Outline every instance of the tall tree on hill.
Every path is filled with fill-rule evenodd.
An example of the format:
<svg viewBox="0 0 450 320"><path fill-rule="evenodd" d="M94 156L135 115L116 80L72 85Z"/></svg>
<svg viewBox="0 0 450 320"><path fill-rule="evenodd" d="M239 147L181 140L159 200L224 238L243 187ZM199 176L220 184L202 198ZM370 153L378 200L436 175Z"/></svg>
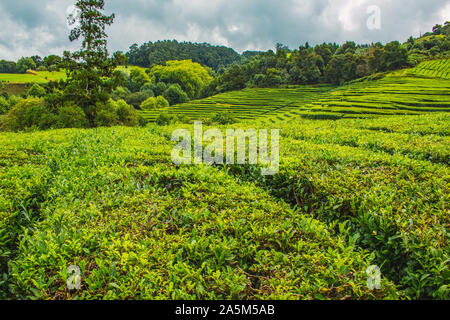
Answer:
<svg viewBox="0 0 450 320"><path fill-rule="evenodd" d="M64 52L64 66L67 70L68 76L64 92L65 98L74 102L83 109L88 119L91 126L93 126L99 103L105 103L109 99L109 95L116 85L114 80L116 75L115 70L119 61L116 55L110 58L107 48L107 36L105 29L113 23L115 16L114 14L108 16L103 14L105 0L80 0L76 3L76 7L80 10L79 25L71 31L69 38L72 42L82 37L81 50L73 53Z"/></svg>

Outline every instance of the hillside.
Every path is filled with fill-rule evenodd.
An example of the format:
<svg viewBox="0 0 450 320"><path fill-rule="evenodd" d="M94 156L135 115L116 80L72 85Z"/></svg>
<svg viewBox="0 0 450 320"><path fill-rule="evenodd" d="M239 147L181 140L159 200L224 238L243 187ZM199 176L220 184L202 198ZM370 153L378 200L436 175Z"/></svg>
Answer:
<svg viewBox="0 0 450 320"><path fill-rule="evenodd" d="M140 113L150 121L154 121L162 111L166 111L170 114L184 115L192 119L200 119L210 117L217 113L225 112L233 115L238 119L258 119L271 122L287 120L300 114L306 118L326 119L371 117L379 115L389 115L420 114L426 112L439 112L448 111L450 106L450 82L447 76L450 64L450 59L424 62L415 68L402 70L367 78L341 87L323 86L295 86L288 89L266 89L260 88L229 92L204 99L174 106L164 110L145 112Z"/></svg>

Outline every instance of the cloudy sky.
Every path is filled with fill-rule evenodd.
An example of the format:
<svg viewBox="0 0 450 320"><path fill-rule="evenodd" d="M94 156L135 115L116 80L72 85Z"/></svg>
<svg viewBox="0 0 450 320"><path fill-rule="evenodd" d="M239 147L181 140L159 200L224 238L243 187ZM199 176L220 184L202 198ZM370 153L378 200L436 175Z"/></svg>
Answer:
<svg viewBox="0 0 450 320"><path fill-rule="evenodd" d="M180 41L205 42L230 46L240 52L247 50L266 50L274 47L276 43L280 42L294 48L307 41L311 44L326 42L343 42L347 40L354 40L360 43L383 42L395 40L405 41L412 34L416 36L430 30L434 24L450 20L450 0L106 0L106 11L116 13L116 20L114 25L108 29L110 51L120 50L125 51L134 43L170 39L176 39ZM74 4L76 0L0 0L0 59L16 59L22 56L60 54L65 50L77 48L78 44L69 42L68 37L69 30L66 21L68 7Z"/></svg>

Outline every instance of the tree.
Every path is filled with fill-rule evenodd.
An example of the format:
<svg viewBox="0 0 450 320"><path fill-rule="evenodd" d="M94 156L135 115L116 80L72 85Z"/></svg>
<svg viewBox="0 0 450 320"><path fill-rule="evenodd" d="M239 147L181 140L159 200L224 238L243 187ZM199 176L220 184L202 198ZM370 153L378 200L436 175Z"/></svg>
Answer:
<svg viewBox="0 0 450 320"><path fill-rule="evenodd" d="M33 60L32 58L26 58L22 57L17 61L16 68L18 73L24 73L28 70L35 70L36 68L36 64Z"/></svg>
<svg viewBox="0 0 450 320"><path fill-rule="evenodd" d="M143 87L146 83L150 84L150 79L146 72L142 69L138 68L133 68L131 72L130 73L130 77L129 81L128 88L132 92L136 92L140 91L141 87Z"/></svg>
<svg viewBox="0 0 450 320"><path fill-rule="evenodd" d="M64 52L64 66L67 71L68 77L65 87L64 94L66 99L72 101L83 109L91 126L95 126L96 118L98 123L104 125L107 121L98 120L97 114L99 107L107 105L109 95L117 84L109 79L114 78L114 72L118 64L116 57L109 58L107 47L107 36L105 29L113 23L115 16L114 14L107 16L102 13L104 9L104 0L80 0L75 4L80 10L79 27L72 29L69 37L70 41L74 41L83 38L80 51L72 53ZM109 108L102 108L103 115L109 112Z"/></svg>
<svg viewBox="0 0 450 320"><path fill-rule="evenodd" d="M170 105L173 105L186 102L190 100L188 96L182 89L179 84L172 84L166 91L164 95L164 98L168 101Z"/></svg>
<svg viewBox="0 0 450 320"><path fill-rule="evenodd" d="M407 65L408 57L408 53L406 49L401 47L400 43L398 41L394 41L387 44L384 49L383 58L383 71L399 69Z"/></svg>
<svg viewBox="0 0 450 320"><path fill-rule="evenodd" d="M12 61L0 60L0 73L15 73L17 72L16 63Z"/></svg>
<svg viewBox="0 0 450 320"><path fill-rule="evenodd" d="M37 97L41 98L42 97L46 94L46 90L38 84L34 84L30 89L28 92L28 96Z"/></svg>
<svg viewBox="0 0 450 320"><path fill-rule="evenodd" d="M179 84L183 91L186 92L191 99L198 97L202 89L208 85L213 79L206 68L197 63L195 63L190 60L185 60L181 61L168 61L165 66L156 66L151 69L150 73L150 77L153 83L163 82L167 84Z"/></svg>
<svg viewBox="0 0 450 320"><path fill-rule="evenodd" d="M436 24L432 29L434 35L441 35L443 30L442 25Z"/></svg>
<svg viewBox="0 0 450 320"><path fill-rule="evenodd" d="M43 61L43 65L49 69L49 71L52 71L56 69L61 65L62 61L61 57L60 57L56 55L50 55L46 57L45 57Z"/></svg>
<svg viewBox="0 0 450 320"><path fill-rule="evenodd" d="M169 103L164 97L160 96L156 97L151 97L146 100L141 104L140 108L143 110L148 111L152 110L165 108L169 107Z"/></svg>

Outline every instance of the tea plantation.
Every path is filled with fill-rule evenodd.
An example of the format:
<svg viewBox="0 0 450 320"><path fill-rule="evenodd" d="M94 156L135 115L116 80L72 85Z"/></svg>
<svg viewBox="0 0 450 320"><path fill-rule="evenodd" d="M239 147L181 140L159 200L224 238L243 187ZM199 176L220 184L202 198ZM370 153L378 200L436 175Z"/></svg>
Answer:
<svg viewBox="0 0 450 320"><path fill-rule="evenodd" d="M307 86L272 89L245 89L171 107L165 111L200 120L222 112L234 115L240 122L219 128L249 128L280 129L280 170L275 176L261 176L259 167L250 165L178 166L172 163L172 132L181 127L192 130L192 125L176 124L161 126L151 123L144 128L69 129L27 133L0 133L0 273L0 298L9 299L376 299L450 299L449 243L450 183L450 83L448 76L449 59L422 63L415 68L375 76L341 86ZM382 275L381 290L369 290L366 271L370 265L380 266ZM81 271L81 290L69 290L66 284L69 265L78 265ZM151 122L158 117L159 112L141 112Z"/></svg>
<svg viewBox="0 0 450 320"><path fill-rule="evenodd" d="M263 89L259 88L230 92L199 100L171 107L165 110L170 114L182 115L194 120L210 117L218 113L226 112L241 120L257 118L264 121L273 122L284 121L301 114L304 118L317 119L364 118L383 115L418 114L432 112L446 112L450 106L449 94L450 90L450 81L443 81L443 79L449 80L450 59L444 60L435 60L424 62L415 68L397 71L384 75L373 76L347 85L335 88L328 86L303 86L284 89ZM149 121L154 121L162 111L143 111L141 115Z"/></svg>
<svg viewBox="0 0 450 320"><path fill-rule="evenodd" d="M316 219L299 208L294 209L251 182L239 182L225 171L205 166L175 166L170 159L171 145L163 131L154 126L143 129L124 128L87 130L64 130L27 134L1 134L0 187L0 221L1 265L4 275L1 284L3 298L84 299L162 299L373 299L396 298L401 295L390 281L384 278L382 290L370 291L367 287L367 267L373 263L376 254L357 248L347 240L348 232L336 233L331 226ZM82 273L82 291L69 291L66 285L68 265L79 265Z"/></svg>

